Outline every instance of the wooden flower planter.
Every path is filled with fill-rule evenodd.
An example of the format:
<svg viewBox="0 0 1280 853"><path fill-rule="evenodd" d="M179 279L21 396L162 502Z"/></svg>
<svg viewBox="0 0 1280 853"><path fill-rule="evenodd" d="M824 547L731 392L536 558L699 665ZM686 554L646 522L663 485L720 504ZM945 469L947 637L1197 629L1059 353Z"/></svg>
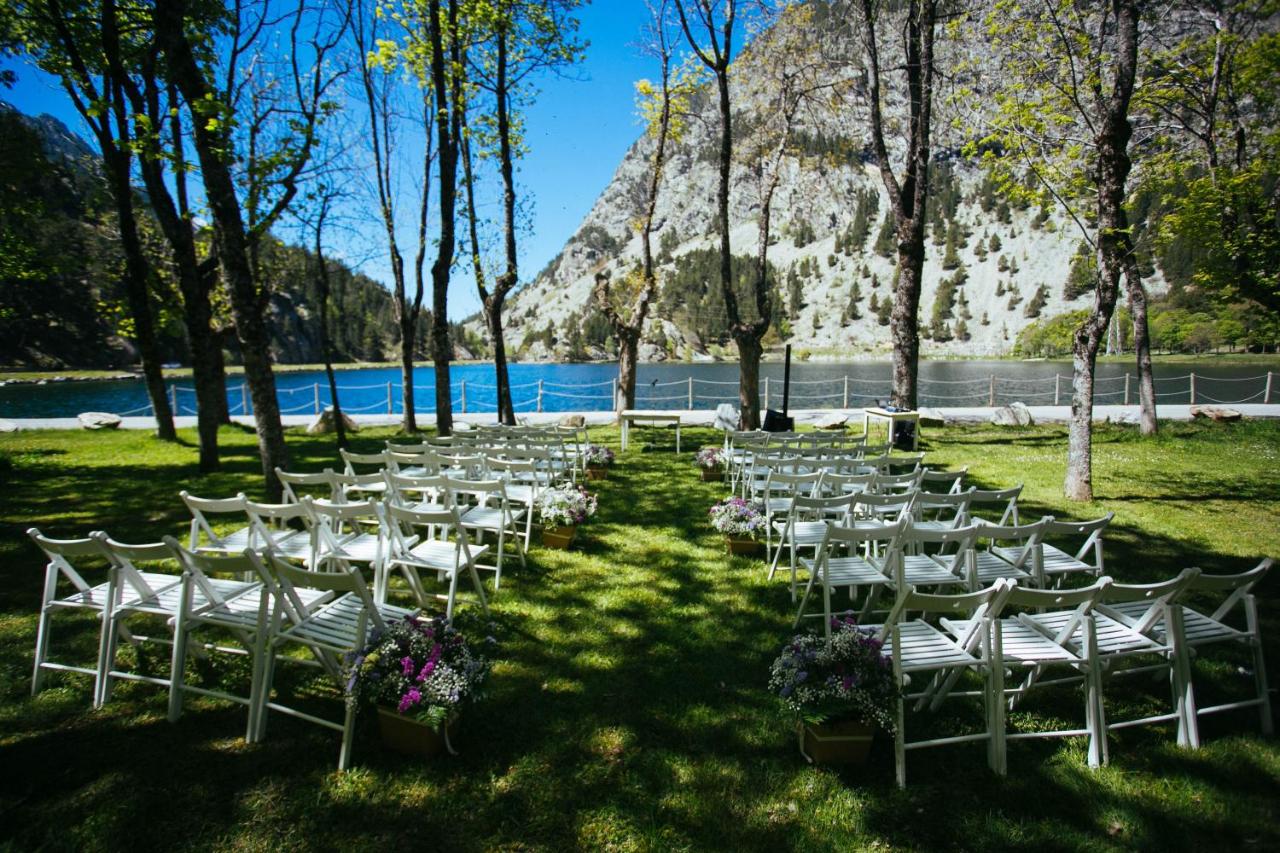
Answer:
<svg viewBox="0 0 1280 853"><path fill-rule="evenodd" d="M700 468L701 480L704 482L716 482L723 479L723 469L719 467L709 468Z"/></svg>
<svg viewBox="0 0 1280 853"><path fill-rule="evenodd" d="M875 731L872 727L860 721L844 721L815 725L804 723L798 726L800 752L810 763L833 765L850 765L865 766Z"/></svg>
<svg viewBox="0 0 1280 853"><path fill-rule="evenodd" d="M382 743L386 748L402 754L426 758L434 757L447 749L446 735L438 731L429 724L398 714L394 709L377 707L379 728ZM456 730L457 718L451 718L446 722L445 731L450 735Z"/></svg>
<svg viewBox="0 0 1280 853"><path fill-rule="evenodd" d="M758 553L760 544L756 539L750 538L737 538L730 536L726 536L726 544L729 555L749 556L753 556Z"/></svg>
<svg viewBox="0 0 1280 853"><path fill-rule="evenodd" d="M595 466L589 465L586 469L587 478L594 481L607 479L608 473L608 466Z"/></svg>
<svg viewBox="0 0 1280 853"><path fill-rule="evenodd" d="M563 550L567 550L575 538L577 526L566 526L564 527L545 527L542 532L542 543L545 547Z"/></svg>

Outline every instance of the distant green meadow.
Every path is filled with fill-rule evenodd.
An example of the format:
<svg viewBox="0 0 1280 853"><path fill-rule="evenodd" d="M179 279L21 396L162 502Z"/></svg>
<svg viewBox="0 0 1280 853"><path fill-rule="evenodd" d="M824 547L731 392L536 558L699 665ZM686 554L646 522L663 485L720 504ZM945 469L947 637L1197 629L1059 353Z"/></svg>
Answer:
<svg viewBox="0 0 1280 853"><path fill-rule="evenodd" d="M251 430L223 429L224 471L200 475L193 430L164 445L139 432L38 431L0 436L0 816L0 849L686 850L1021 849L1280 850L1280 747L1260 735L1257 711L1231 712L1203 721L1204 749L1181 751L1168 724L1113 733L1110 766L1091 772L1078 739L1012 742L1006 779L989 773L981 744L909 752L907 790L894 787L891 743L877 741L867 770L807 766L767 684L768 666L791 633L792 605L785 581L768 581L762 559L727 556L705 513L726 487L700 481L691 459L700 443L718 443L719 433L689 428L680 457L669 444L633 445L596 489L601 509L568 553L533 547L527 569L509 562L489 620L464 605L459 625L499 639L487 697L464 718L454 743L461 755L422 762L384 751L364 714L351 772L337 773L338 733L273 714L264 744L243 744L244 710L227 702L191 697L182 721L169 725L162 689L124 682L107 708L91 712L89 678L50 673L47 690L32 699L29 680L44 563L24 532L32 524L57 537L102 529L127 542L185 535L187 515L176 493L184 488L200 496L262 495L261 471ZM1024 483L1023 514L1083 519L1116 512L1106 540L1107 572L1120 581L1152 582L1193 564L1208 572L1238 572L1280 552L1280 422L1163 424L1160 436L1144 440L1133 428L1102 425L1095 432L1095 504L1075 505L1061 499L1066 428L947 427L923 435L930 465L968 468L973 482L986 488ZM1080 718L1079 695L1065 687L1035 693L1010 717L1020 730L1060 728ZM1210 650L1195 666L1203 702L1247 693L1246 656ZM96 620L61 613L53 637L54 660L89 662L96 649ZM1109 711L1127 713L1167 706L1165 682L1132 678L1106 684ZM981 726L977 706L957 698L935 714L908 714L910 736ZM341 699L307 671L281 666L277 686L337 717ZM1272 685L1280 655L1279 576L1274 572L1258 591ZM290 432L291 469L315 471L338 462L333 439ZM217 659L191 668L193 681L247 685L247 663ZM354 450L378 450L392 429L360 431ZM163 672L168 662L162 647L135 663ZM600 428L591 437L618 450L617 431Z"/></svg>

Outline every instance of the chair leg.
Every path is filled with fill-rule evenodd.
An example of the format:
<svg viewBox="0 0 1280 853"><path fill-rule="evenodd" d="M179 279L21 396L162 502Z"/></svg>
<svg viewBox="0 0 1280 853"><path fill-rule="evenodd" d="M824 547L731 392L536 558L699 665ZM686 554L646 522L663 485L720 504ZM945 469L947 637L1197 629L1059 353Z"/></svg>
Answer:
<svg viewBox="0 0 1280 853"><path fill-rule="evenodd" d="M343 772L350 767L353 744L356 713L355 703L349 700L344 700L345 707L342 742L340 750L338 769Z"/></svg>
<svg viewBox="0 0 1280 853"><path fill-rule="evenodd" d="M505 527L501 527L497 534L497 555L495 573L495 593L499 590L501 578L505 546Z"/></svg>
<svg viewBox="0 0 1280 853"><path fill-rule="evenodd" d="M32 696L37 695L43 687L45 673L43 665L47 658L50 637L52 609L49 603L56 595L57 570L51 567L46 572L42 603L38 626L32 682Z"/></svg>
<svg viewBox="0 0 1280 853"><path fill-rule="evenodd" d="M124 634L127 640L132 639L120 623L117 615L107 637L107 647L105 655L106 667L102 672L101 685L99 691L99 708L110 702L115 684L115 679L112 675L117 655L120 635Z"/></svg>
<svg viewBox="0 0 1280 853"><path fill-rule="evenodd" d="M989 628L988 635L991 639L987 665L987 692L989 735L991 739L989 752L991 769L1000 776L1007 775L1007 723L1003 698L1004 690L1004 668L1002 646L1002 636L998 627Z"/></svg>
<svg viewBox="0 0 1280 853"><path fill-rule="evenodd" d="M899 697L896 702L896 712L894 741L895 753L895 770L897 787L904 790L906 786L905 738L904 723L904 699Z"/></svg>
<svg viewBox="0 0 1280 853"><path fill-rule="evenodd" d="M1262 733L1266 735L1274 735L1274 725L1263 649L1260 637L1256 600L1252 594L1245 598L1247 628L1251 636L1250 643L1252 653L1255 683L1258 697L1261 702L1259 707L1261 728Z"/></svg>
<svg viewBox="0 0 1280 853"><path fill-rule="evenodd" d="M262 666L261 686L257 693L257 707L254 716L256 729L254 737L255 742L262 742L265 738L269 713L268 706L272 690L277 646L269 641L265 645L264 660Z"/></svg>
<svg viewBox="0 0 1280 853"><path fill-rule="evenodd" d="M1086 706L1089 730L1088 765L1093 769L1107 764L1109 760L1107 740L1108 734L1103 697L1101 671L1095 658L1088 662L1088 671L1086 675Z"/></svg>

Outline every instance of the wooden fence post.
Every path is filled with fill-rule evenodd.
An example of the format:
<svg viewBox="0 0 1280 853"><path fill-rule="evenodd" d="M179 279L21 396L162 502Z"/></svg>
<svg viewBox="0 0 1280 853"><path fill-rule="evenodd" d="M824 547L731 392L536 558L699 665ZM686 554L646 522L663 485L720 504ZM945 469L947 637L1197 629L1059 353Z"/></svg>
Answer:
<svg viewBox="0 0 1280 853"><path fill-rule="evenodd" d="M246 384L243 381L240 390L241 392L242 416L246 416L250 414L248 401L247 388Z"/></svg>
<svg viewBox="0 0 1280 853"><path fill-rule="evenodd" d="M1267 371L1266 382L1264 390L1264 404L1270 404L1271 400L1272 382L1272 371Z"/></svg>
<svg viewBox="0 0 1280 853"><path fill-rule="evenodd" d="M539 413L543 412L543 379L538 379L537 402L537 412Z"/></svg>
<svg viewBox="0 0 1280 853"><path fill-rule="evenodd" d="M849 408L849 378L846 373L843 380L843 404L842 408L847 409Z"/></svg>
<svg viewBox="0 0 1280 853"><path fill-rule="evenodd" d="M178 403L178 388L176 382L171 388L172 405L173 415L179 415L180 413Z"/></svg>
<svg viewBox="0 0 1280 853"><path fill-rule="evenodd" d="M611 380L611 399L610 406L616 410L618 407L618 399L619 389L618 380L616 377Z"/></svg>
<svg viewBox="0 0 1280 853"><path fill-rule="evenodd" d="M1055 374L1054 403L1055 407L1060 405L1060 383L1061 375L1056 373Z"/></svg>
<svg viewBox="0 0 1280 853"><path fill-rule="evenodd" d="M319 415L321 411L320 404L320 396L319 385L318 382L313 384L314 406L314 414Z"/></svg>
<svg viewBox="0 0 1280 853"><path fill-rule="evenodd" d="M990 378L989 405L991 407L995 407L996 403L996 378L993 373Z"/></svg>
<svg viewBox="0 0 1280 853"><path fill-rule="evenodd" d="M460 381L461 397L460 401L461 407L461 413L465 415L467 402L466 393L466 380L464 379Z"/></svg>
<svg viewBox="0 0 1280 853"><path fill-rule="evenodd" d="M694 381L691 374L688 378L688 409L693 411L694 405Z"/></svg>
<svg viewBox="0 0 1280 853"><path fill-rule="evenodd" d="M387 382L386 384L387 414L390 415L394 413L393 408L393 393L392 382Z"/></svg>
<svg viewBox="0 0 1280 853"><path fill-rule="evenodd" d="M1190 404L1195 404L1196 400L1196 378L1194 372L1189 374L1190 382L1189 389L1190 401L1189 399Z"/></svg>
<svg viewBox="0 0 1280 853"><path fill-rule="evenodd" d="M770 391L769 378L765 377L763 381L764 383L764 406L767 411L770 407Z"/></svg>
<svg viewBox="0 0 1280 853"><path fill-rule="evenodd" d="M1130 375L1126 373L1124 377L1124 405L1130 405Z"/></svg>

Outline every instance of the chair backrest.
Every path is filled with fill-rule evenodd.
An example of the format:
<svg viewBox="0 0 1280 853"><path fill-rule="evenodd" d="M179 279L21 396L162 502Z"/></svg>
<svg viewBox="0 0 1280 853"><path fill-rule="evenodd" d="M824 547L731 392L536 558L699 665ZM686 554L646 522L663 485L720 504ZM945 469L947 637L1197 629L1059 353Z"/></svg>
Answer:
<svg viewBox="0 0 1280 853"><path fill-rule="evenodd" d="M1103 571L1103 534L1114 516L1113 512L1099 518L1085 521L1066 521L1054 519L1045 532L1045 541L1058 540L1065 538L1077 539L1083 537L1082 541L1074 551L1068 551L1075 559L1085 563L1098 572Z"/></svg>
<svg viewBox="0 0 1280 853"><path fill-rule="evenodd" d="M162 542L182 567L185 578L200 591L212 607L221 606L227 601L212 580L213 576L221 574L261 579L264 573L262 561L254 551L246 550L238 554L212 555L197 553L184 547L171 536L165 536Z"/></svg>
<svg viewBox="0 0 1280 853"><path fill-rule="evenodd" d="M790 497L801 496L813 496L819 492L823 476L823 472L803 473L786 473L774 470L770 470L766 477L764 485L759 493L767 497L778 495Z"/></svg>
<svg viewBox="0 0 1280 853"><path fill-rule="evenodd" d="M835 550L846 549L851 555L857 553L865 545L870 544L878 546L876 550L883 554L900 548L905 524L900 521L875 527L850 527L837 524L828 524L819 554L826 555Z"/></svg>
<svg viewBox="0 0 1280 853"><path fill-rule="evenodd" d="M902 539L904 549L928 555L958 578L971 579L975 543L977 535L977 526L968 526L943 529L915 527L909 523L905 526ZM900 585L905 583L905 578L900 576L894 579Z"/></svg>
<svg viewBox="0 0 1280 853"><path fill-rule="evenodd" d="M922 469L918 469L900 474L891 474L882 472L877 474L875 481L876 491L882 494L892 494L916 491L919 487Z"/></svg>
<svg viewBox="0 0 1280 853"><path fill-rule="evenodd" d="M1265 558L1254 568L1245 572L1231 575L1199 574L1188 584L1188 591L1228 594L1211 615L1214 620L1222 622L1239 603L1250 599L1254 588L1270 570L1274 562L1272 558Z"/></svg>
<svg viewBox="0 0 1280 853"><path fill-rule="evenodd" d="M103 554L100 545L91 537L71 539L55 539L45 536L37 528L33 527L27 530L28 535L48 559L47 574L62 575L88 600L92 587L75 568L73 561L78 561L82 558L101 558ZM53 589L46 588L46 596L51 598L54 593ZM100 606L106 602L92 602Z"/></svg>
<svg viewBox="0 0 1280 853"><path fill-rule="evenodd" d="M858 494L874 490L875 473L851 474L826 472L823 477L821 491L828 494Z"/></svg>
<svg viewBox="0 0 1280 853"><path fill-rule="evenodd" d="M923 614L940 614L944 616L966 616L972 622L999 617L1011 584L1007 579L999 579L991 586L973 592L956 594L920 593L913 586L906 584L901 585L897 596L877 635L877 639L883 642L897 637L899 626L906 614L919 611ZM894 642L895 666L900 662L901 642Z"/></svg>
<svg viewBox="0 0 1280 853"><path fill-rule="evenodd" d="M1019 524L1019 519L1017 502L1024 486L1020 484L1011 488L990 490L975 489L970 504L970 515L988 521L994 520L997 525Z"/></svg>
<svg viewBox="0 0 1280 853"><path fill-rule="evenodd" d="M1144 634L1151 630L1164 616L1169 605L1175 602L1178 598L1200 574L1199 568L1187 568L1171 579L1151 584L1110 584L1097 609L1123 621L1136 631ZM1115 602L1138 602L1144 602L1148 607L1142 616L1125 618L1106 608L1107 604Z"/></svg>
<svg viewBox="0 0 1280 853"><path fill-rule="evenodd" d="M934 493L941 492L957 493L963 490L963 482L968 470L967 466L955 471L936 470L926 467L921 476L921 489Z"/></svg>
<svg viewBox="0 0 1280 853"><path fill-rule="evenodd" d="M853 507L857 499L856 494L845 494L830 496L813 496L797 494L792 500L789 513L789 522L804 520L816 521L823 520L838 524L847 523L852 520Z"/></svg>
<svg viewBox="0 0 1280 853"><path fill-rule="evenodd" d="M387 506L386 511L390 552L393 558L407 559L412 546L411 534L414 529L425 528L432 539L447 540L453 538L455 545L455 560L457 565L470 561L471 557L468 538L462 531L460 515L453 506L442 510L418 510L401 506Z"/></svg>
<svg viewBox="0 0 1280 853"><path fill-rule="evenodd" d="M110 538L105 532L95 531L89 535L98 545L116 575L116 594L118 602L126 587L140 598L151 598L157 593L146 580L136 563L162 563L172 566L175 556L165 541L146 543L124 543Z"/></svg>
<svg viewBox="0 0 1280 853"><path fill-rule="evenodd" d="M915 510L922 520L950 521L954 526L960 526L967 515L974 488L965 491L940 493L919 490Z"/></svg>
<svg viewBox="0 0 1280 853"><path fill-rule="evenodd" d="M367 469L371 469L373 473L380 473L383 468L387 467L388 463L385 453L355 453L342 448L340 454L343 460L345 473L353 475L361 473L369 473L369 471L358 471L356 465Z"/></svg>
<svg viewBox="0 0 1280 853"><path fill-rule="evenodd" d="M416 495L419 502L438 502L444 505L451 505L452 497L449 493L449 480L442 475L420 476L406 476L386 471L384 477L387 488L387 501L389 505L407 505L414 500L412 496Z"/></svg>
<svg viewBox="0 0 1280 853"><path fill-rule="evenodd" d="M447 491L454 496L461 494L475 499L477 505L500 508L505 514L509 508L505 484L502 479L473 479L445 478Z"/></svg>
<svg viewBox="0 0 1280 853"><path fill-rule="evenodd" d="M895 521L902 521L908 519L914 507L917 496L916 492L897 494L883 494L864 492L855 495L854 513L856 517L883 519L892 515Z"/></svg>
<svg viewBox="0 0 1280 853"><path fill-rule="evenodd" d="M296 532L287 526L296 520L305 527L312 518L301 503L283 503L279 504L261 503L246 499L244 503L245 511L249 519L252 532L253 548L269 548L275 546L282 538Z"/></svg>
<svg viewBox="0 0 1280 853"><path fill-rule="evenodd" d="M189 533L189 549L195 550L199 549L202 536L208 541L208 548L225 548L226 544L220 535L216 532L206 516L211 515L235 515L247 520L244 505L247 497L242 493L232 498L214 499L196 497L184 490L178 493L192 515Z"/></svg>
<svg viewBox="0 0 1280 853"><path fill-rule="evenodd" d="M379 631L385 630L386 626L359 570L352 568L331 572L321 572L295 565L269 554L262 573L268 579L282 610L295 625L305 620L307 610L296 590L303 588L330 592L336 595L350 594L356 596L362 605L357 616L354 651L359 650L366 642L370 627Z"/></svg>
<svg viewBox="0 0 1280 853"><path fill-rule="evenodd" d="M1006 606L1033 609L1039 611L1054 611L1073 610L1070 619L1056 630L1050 640L1060 646L1066 646L1077 631L1084 629L1089 641L1085 644L1090 655L1095 652L1094 643L1090 636L1092 632L1092 610L1114 581L1109 577L1102 577L1088 587L1068 590L1056 589L1035 589L1013 585L1006 595Z"/></svg>
<svg viewBox="0 0 1280 853"><path fill-rule="evenodd" d="M1032 574L1038 582L1043 582L1043 571L1041 546L1046 532L1053 521L1052 516L1045 516L1035 523L998 525L978 519L976 523L979 539L986 541L988 549L1004 543L1020 546L1020 550L1016 558L1005 557L1014 567Z"/></svg>
<svg viewBox="0 0 1280 853"><path fill-rule="evenodd" d="M922 467L925 454L921 452L910 454L887 454L882 457L882 470L886 473L910 473L914 472Z"/></svg>
<svg viewBox="0 0 1280 853"><path fill-rule="evenodd" d="M284 497L288 502L299 503L303 496L321 497L337 500L341 495L336 473L329 467L318 473L287 472L277 467L275 473L283 487Z"/></svg>
<svg viewBox="0 0 1280 853"><path fill-rule="evenodd" d="M431 451L431 447L426 441L413 444L402 444L389 440L385 444L386 452L406 454L419 454Z"/></svg>

